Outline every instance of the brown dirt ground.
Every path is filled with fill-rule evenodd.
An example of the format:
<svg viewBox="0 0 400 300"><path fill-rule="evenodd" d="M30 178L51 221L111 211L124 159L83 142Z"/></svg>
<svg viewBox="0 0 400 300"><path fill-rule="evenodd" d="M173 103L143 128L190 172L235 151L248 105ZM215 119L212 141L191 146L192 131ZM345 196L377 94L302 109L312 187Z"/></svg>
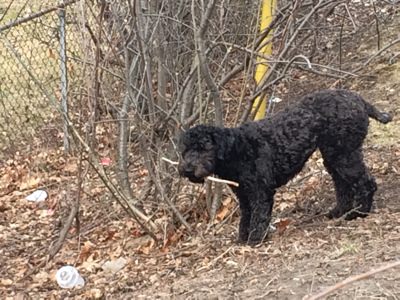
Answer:
<svg viewBox="0 0 400 300"><path fill-rule="evenodd" d="M238 220L236 212L207 232L200 223L198 230L192 237L184 232L177 242L162 249L154 248L147 238L138 234L138 228L105 193L104 187L89 184L84 188L91 193L83 196L81 212L82 227L78 237L73 228L60 253L44 267L29 276L29 272L39 264L58 235L61 224L68 212L65 201L74 191L62 193L76 170L75 159L60 159L57 151L38 151L17 163L7 162L0 172L0 218L0 297L11 299L230 299L301 299L349 277L400 259L400 123L399 114L400 62L391 65L381 62L373 65L371 72L377 75L374 81L358 79L347 83L348 87L355 89L372 102L391 111L395 116L394 121L386 126L372 122L365 148L366 160L377 180L379 187L373 213L366 218L348 222L341 220L328 220L323 215L334 202L334 193L330 179L321 165L318 154L314 155L303 172L277 193L274 213L277 229L263 245L255 248L234 244ZM378 274L370 279L360 281L331 294L328 299L400 299L400 276L399 267ZM63 264L76 264L87 284L80 290L61 290L54 280L55 271ZM24 199L26 192L32 189L43 176L50 193L51 202L38 206L26 203ZM114 274L102 270L103 263L119 257L128 259L124 269ZM63 176L44 175L61 168ZM12 182L25 182L25 188L13 186ZM16 170L30 169L30 174L10 172ZM234 206L234 200L229 200L226 205ZM10 184L2 186L6 180Z"/></svg>

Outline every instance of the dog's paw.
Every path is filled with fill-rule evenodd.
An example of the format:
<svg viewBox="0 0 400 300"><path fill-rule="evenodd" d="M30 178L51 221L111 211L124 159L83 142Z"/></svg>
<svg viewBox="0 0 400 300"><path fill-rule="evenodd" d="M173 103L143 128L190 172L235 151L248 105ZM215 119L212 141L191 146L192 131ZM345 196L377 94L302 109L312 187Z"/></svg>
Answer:
<svg viewBox="0 0 400 300"><path fill-rule="evenodd" d="M239 235L236 240L236 243L240 245L244 245L247 244L248 240L248 237L246 236L241 236Z"/></svg>
<svg viewBox="0 0 400 300"><path fill-rule="evenodd" d="M239 245L246 245L251 246L253 247L258 245L262 243L263 241L264 240L256 239L251 239L238 237L236 240L236 243Z"/></svg>
<svg viewBox="0 0 400 300"><path fill-rule="evenodd" d="M238 245L247 245L247 241L245 241L241 239L236 239L235 243Z"/></svg>
<svg viewBox="0 0 400 300"><path fill-rule="evenodd" d="M344 219L347 221L353 220L359 218L364 218L368 216L370 214L357 211L349 211L348 213L344 214Z"/></svg>
<svg viewBox="0 0 400 300"><path fill-rule="evenodd" d="M330 219L333 219L340 218L343 214L342 210L337 206L336 206L327 213L327 217Z"/></svg>
<svg viewBox="0 0 400 300"><path fill-rule="evenodd" d="M248 246L255 247L261 245L263 242L263 240L248 240L247 243Z"/></svg>

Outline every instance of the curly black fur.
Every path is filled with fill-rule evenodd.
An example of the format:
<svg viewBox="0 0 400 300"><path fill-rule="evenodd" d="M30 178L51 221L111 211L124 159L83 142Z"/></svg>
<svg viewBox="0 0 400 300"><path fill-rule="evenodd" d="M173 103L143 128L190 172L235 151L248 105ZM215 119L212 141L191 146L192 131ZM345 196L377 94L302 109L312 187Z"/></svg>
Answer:
<svg viewBox="0 0 400 300"><path fill-rule="evenodd" d="M200 125L190 129L181 136L180 150L182 158L179 165L179 173L193 182L203 182L206 176L216 174L222 178L238 182L240 187L233 188L239 200L241 212L238 241L253 244L260 243L265 237L271 217L275 190L286 183L300 171L311 154L318 148L323 156L324 164L335 184L337 204L329 213L328 217L335 218L343 216L348 220L367 215L370 211L377 186L374 179L367 169L363 161L362 144L368 130L369 116L383 123L390 122L391 115L380 112L373 106L365 101L357 94L344 90L325 90L305 96L297 104L261 121L249 122L237 128L222 128Z"/></svg>

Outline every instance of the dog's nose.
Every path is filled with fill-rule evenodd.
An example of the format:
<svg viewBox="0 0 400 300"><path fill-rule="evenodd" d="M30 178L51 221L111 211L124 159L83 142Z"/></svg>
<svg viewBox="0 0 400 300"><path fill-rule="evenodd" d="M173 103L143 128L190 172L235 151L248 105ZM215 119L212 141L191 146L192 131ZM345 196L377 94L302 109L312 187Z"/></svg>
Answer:
<svg viewBox="0 0 400 300"><path fill-rule="evenodd" d="M182 176L190 178L188 177L194 177L194 168L184 168L182 171Z"/></svg>
<svg viewBox="0 0 400 300"><path fill-rule="evenodd" d="M195 177L195 175L193 171L185 171L183 174L184 177L191 178Z"/></svg>
<svg viewBox="0 0 400 300"><path fill-rule="evenodd" d="M181 176L188 177L192 176L194 173L194 167L190 164L184 163L180 163L178 166L178 171Z"/></svg>

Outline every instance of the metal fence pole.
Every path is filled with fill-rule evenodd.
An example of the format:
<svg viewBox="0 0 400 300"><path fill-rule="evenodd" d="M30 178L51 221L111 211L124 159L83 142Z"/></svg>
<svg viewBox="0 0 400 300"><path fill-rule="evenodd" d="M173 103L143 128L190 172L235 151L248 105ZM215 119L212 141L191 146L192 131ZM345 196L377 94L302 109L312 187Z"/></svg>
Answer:
<svg viewBox="0 0 400 300"><path fill-rule="evenodd" d="M61 89L61 108L63 116L63 129L64 136L63 140L64 146L64 151L68 153L70 149L69 138L68 125L66 120L64 116L68 116L68 87L67 64L66 43L65 12L65 8L59 8L59 22L60 44L60 57ZM61 5L65 1L61 0Z"/></svg>

